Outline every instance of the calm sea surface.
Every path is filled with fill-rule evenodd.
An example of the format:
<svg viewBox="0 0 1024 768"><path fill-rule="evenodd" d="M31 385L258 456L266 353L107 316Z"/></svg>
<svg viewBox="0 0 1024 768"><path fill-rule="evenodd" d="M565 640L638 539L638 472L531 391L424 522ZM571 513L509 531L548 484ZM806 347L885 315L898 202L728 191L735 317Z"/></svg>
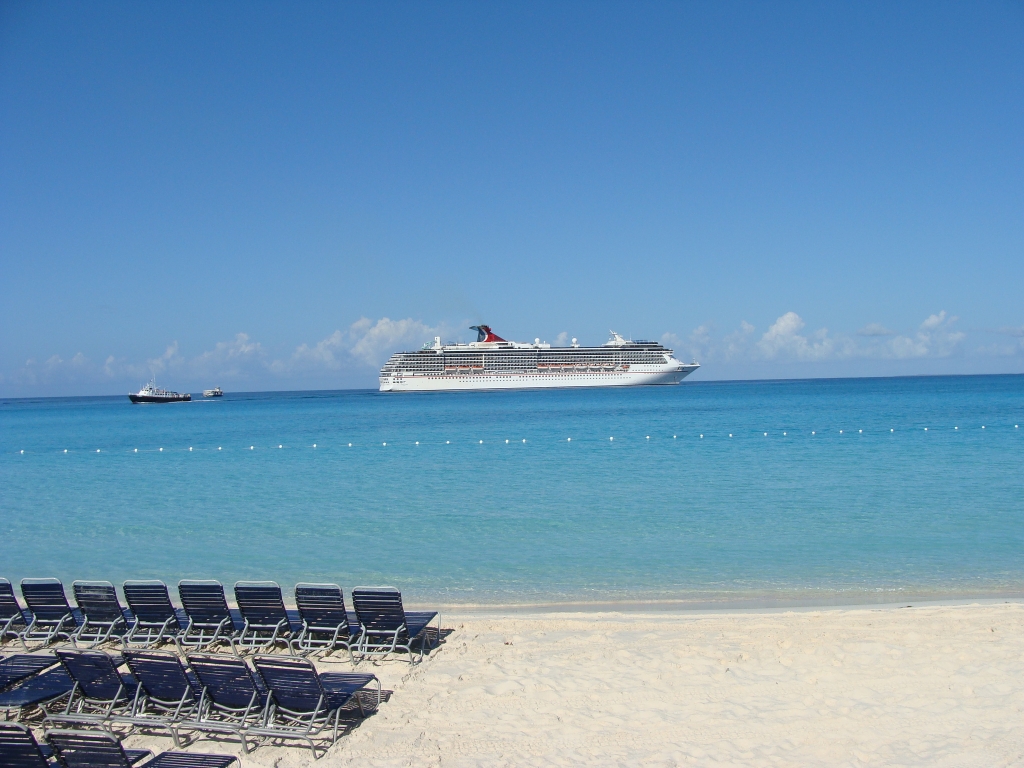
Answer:
<svg viewBox="0 0 1024 768"><path fill-rule="evenodd" d="M396 395L365 391L229 394L219 400L135 407L124 397L0 401L0 575L98 579L159 578L275 579L287 588L299 581L397 585L414 600L450 603L503 603L664 599L693 601L822 603L1024 594L1024 427L1024 376L996 376L718 383L612 390Z"/></svg>

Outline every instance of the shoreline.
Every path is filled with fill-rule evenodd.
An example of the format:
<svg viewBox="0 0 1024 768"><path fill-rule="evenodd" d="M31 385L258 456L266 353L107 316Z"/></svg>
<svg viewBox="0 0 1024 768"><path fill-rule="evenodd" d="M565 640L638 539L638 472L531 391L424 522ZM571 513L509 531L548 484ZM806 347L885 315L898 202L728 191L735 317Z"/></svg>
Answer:
<svg viewBox="0 0 1024 768"><path fill-rule="evenodd" d="M731 600L696 599L608 600L580 601L550 601L487 603L451 603L407 600L408 607L413 610L439 610L444 615L463 615L475 618L487 618L509 616L560 614L604 614L613 613L634 615L655 614L680 614L779 613L834 610L895 609L910 607L978 605L992 605L1008 603L1024 603L1024 592L1007 591L999 593L937 596L909 592L895 600L890 593L877 602L864 600L862 594L848 602L841 600L822 601L818 598L796 599L755 597Z"/></svg>

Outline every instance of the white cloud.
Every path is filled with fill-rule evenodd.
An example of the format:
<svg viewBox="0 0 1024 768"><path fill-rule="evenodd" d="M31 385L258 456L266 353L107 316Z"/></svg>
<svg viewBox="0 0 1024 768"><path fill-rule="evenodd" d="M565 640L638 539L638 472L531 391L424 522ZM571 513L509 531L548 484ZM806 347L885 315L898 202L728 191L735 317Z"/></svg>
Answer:
<svg viewBox="0 0 1024 768"><path fill-rule="evenodd" d="M662 342L678 350L689 350L693 357L708 361L750 363L757 361L794 362L837 361L864 358L900 360L904 359L947 357L957 352L966 338L966 334L955 329L954 325L958 318L943 311L928 316L916 331L900 335L877 323L870 323L859 330L855 336L830 334L826 327L812 332L805 331L806 323L796 312L790 311L780 315L758 339L754 325L743 320L738 329L720 338L715 337L713 323L703 323L691 332L686 343L672 332L662 335ZM1016 336L1017 328L1002 331Z"/></svg>
<svg viewBox="0 0 1024 768"><path fill-rule="evenodd" d="M567 331L562 331L555 337L554 346L565 346L568 344L570 337Z"/></svg>
<svg viewBox="0 0 1024 768"><path fill-rule="evenodd" d="M393 321L386 317L382 318L375 323L364 317L350 327L350 336L356 339L349 351L352 356L366 365L379 368L391 353L401 347L417 347L431 339L437 333L437 329L429 327L420 321L409 319Z"/></svg>
<svg viewBox="0 0 1024 768"><path fill-rule="evenodd" d="M803 360L821 360L832 356L836 349L835 341L829 338L827 329L823 328L815 332L809 337L799 333L805 326L803 319L796 312L790 311L778 318L757 343L758 350L764 358L772 360L777 358Z"/></svg>
<svg viewBox="0 0 1024 768"><path fill-rule="evenodd" d="M374 322L365 316L351 324L347 332L337 330L312 346L304 343L297 347L290 359L273 361L270 368L279 373L287 373L295 369L320 369L336 370L354 365L379 368L391 353L400 349L415 349L441 333L441 329L431 327L420 321L411 319L393 320L385 317Z"/></svg>
<svg viewBox="0 0 1024 768"><path fill-rule="evenodd" d="M930 357L946 357L952 354L966 337L965 333L953 330L952 326L958 320L957 316L950 316L943 310L936 314L932 314L922 322L917 333L911 336L899 335L886 342L877 350L878 356L899 359Z"/></svg>
<svg viewBox="0 0 1024 768"><path fill-rule="evenodd" d="M1005 326L1000 328L997 332L1003 334L1019 338L1024 338L1024 325L1020 326Z"/></svg>

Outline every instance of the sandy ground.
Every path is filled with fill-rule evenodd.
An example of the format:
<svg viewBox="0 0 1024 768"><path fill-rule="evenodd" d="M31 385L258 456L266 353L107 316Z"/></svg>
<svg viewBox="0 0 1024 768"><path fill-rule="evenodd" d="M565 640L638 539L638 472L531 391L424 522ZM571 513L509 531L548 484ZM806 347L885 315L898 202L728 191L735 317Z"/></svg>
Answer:
<svg viewBox="0 0 1024 768"><path fill-rule="evenodd" d="M359 664L357 671L373 670L394 694L378 711L349 732L316 764L325 768L337 766L700 765L792 765L981 766L1024 765L1024 603L758 613L554 613L526 615L445 617L445 626L455 628L442 647L416 668L398 660ZM263 746L243 758L243 766L287 767L312 764L308 748ZM240 752L233 744L199 740L189 751ZM133 736L128 744L170 749L169 739ZM320 668L348 671L349 664L322 664Z"/></svg>

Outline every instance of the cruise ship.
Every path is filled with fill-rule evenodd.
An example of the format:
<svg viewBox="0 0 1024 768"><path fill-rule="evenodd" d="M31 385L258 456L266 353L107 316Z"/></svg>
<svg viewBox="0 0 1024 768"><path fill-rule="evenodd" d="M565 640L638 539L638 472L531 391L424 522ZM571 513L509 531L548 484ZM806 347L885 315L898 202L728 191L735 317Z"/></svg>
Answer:
<svg viewBox="0 0 1024 768"><path fill-rule="evenodd" d="M700 366L696 363L685 364L675 358L672 350L656 342L627 340L612 330L609 342L597 347L582 347L573 339L570 347L554 347L537 339L532 343L510 342L496 335L488 325L470 327L478 332L477 341L468 343L442 344L439 336L418 351L397 353L391 356L380 372L380 392L484 390L655 385L677 384Z"/></svg>

